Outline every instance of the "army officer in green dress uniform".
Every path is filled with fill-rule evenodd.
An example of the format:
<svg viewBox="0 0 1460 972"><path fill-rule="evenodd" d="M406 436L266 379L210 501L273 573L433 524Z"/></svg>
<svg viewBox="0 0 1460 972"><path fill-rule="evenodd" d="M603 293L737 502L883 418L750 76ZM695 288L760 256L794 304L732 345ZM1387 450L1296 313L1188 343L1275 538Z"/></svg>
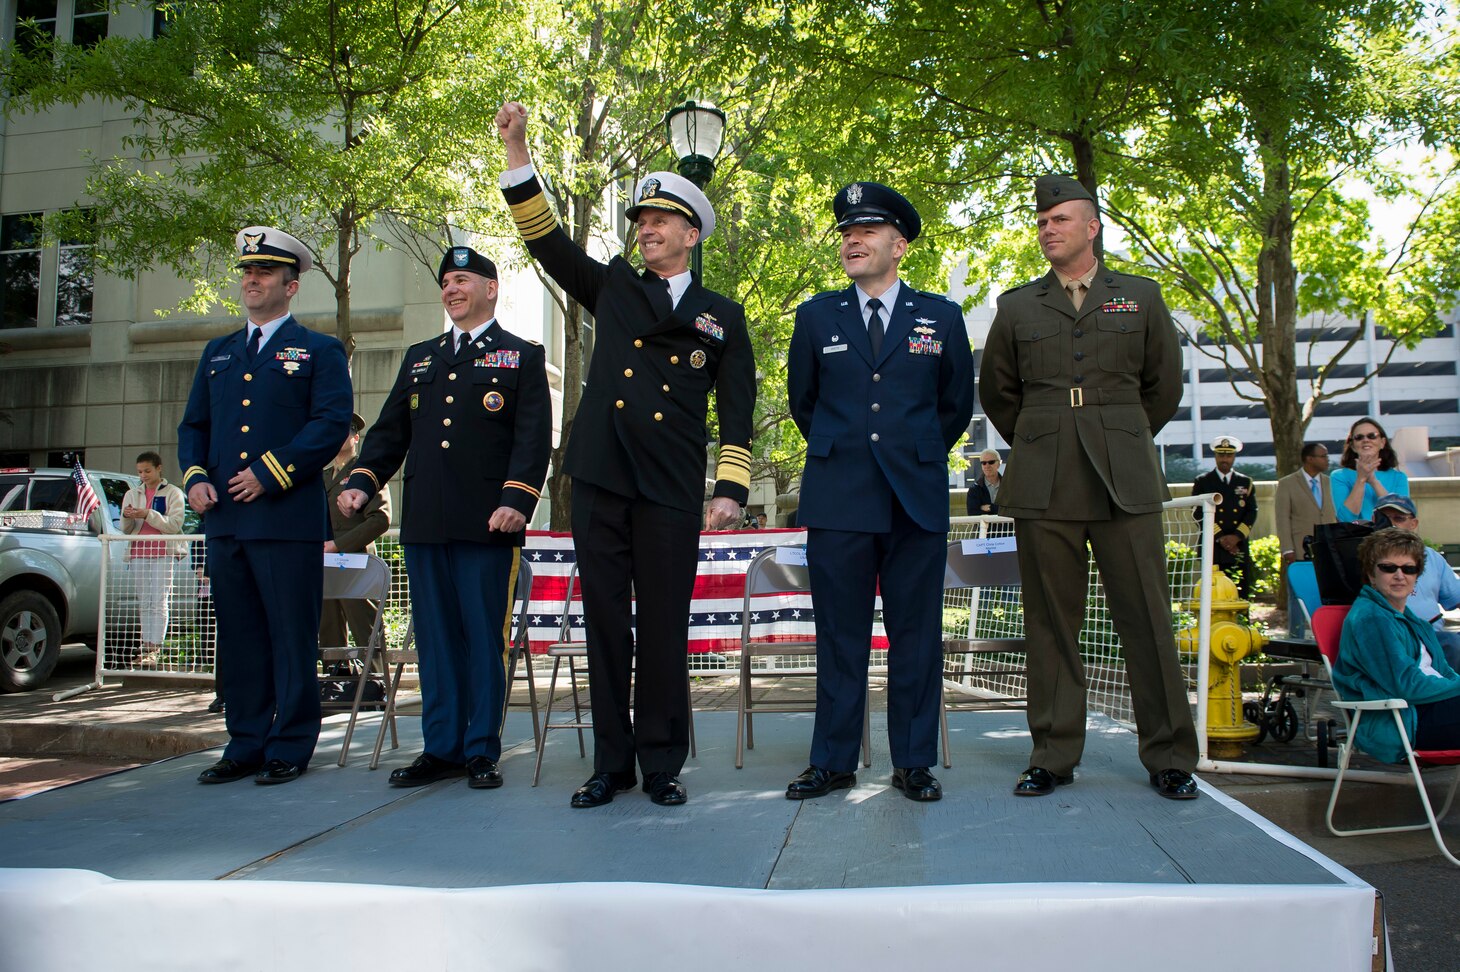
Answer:
<svg viewBox="0 0 1460 972"><path fill-rule="evenodd" d="M1103 267L1093 251L1101 227L1094 199L1075 179L1047 175L1036 182L1038 242L1052 269L1041 278L1001 295L982 362L980 392L985 414L1013 449L999 496L1000 513L1014 518L1023 588L1029 676L1027 717L1034 743L1030 763L1013 792L1038 797L1072 781L1084 747L1087 687L1078 643L1086 605L1088 543L1096 558L1126 665L1138 730L1140 757L1158 794L1171 799L1194 799L1197 742L1172 629L1161 510L1168 495L1153 437L1176 412L1183 389L1178 338L1157 283Z"/></svg>

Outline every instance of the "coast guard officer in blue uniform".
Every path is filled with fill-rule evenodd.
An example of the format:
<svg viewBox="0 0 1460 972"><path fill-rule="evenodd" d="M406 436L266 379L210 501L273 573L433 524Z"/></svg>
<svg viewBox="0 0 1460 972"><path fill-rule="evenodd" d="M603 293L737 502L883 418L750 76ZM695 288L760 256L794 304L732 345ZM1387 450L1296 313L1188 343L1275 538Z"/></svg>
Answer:
<svg viewBox="0 0 1460 972"><path fill-rule="evenodd" d="M302 273L313 267L309 251L295 238L274 228L254 226L237 234L242 302L249 316L246 328L209 342L203 352L178 434L185 493L193 510L204 514L208 568L216 609L218 667L230 740L221 759L198 777L200 783L225 783L253 775L257 783L284 783L296 778L306 769L318 738L321 717L316 672L323 583L322 544L331 537L321 473L349 432L353 398L346 357L339 340L307 330L288 312Z"/></svg>
<svg viewBox="0 0 1460 972"><path fill-rule="evenodd" d="M465 772L471 788L496 788L503 782L498 766L505 709L509 605L528 519L535 509L546 476L551 442L551 408L543 347L506 331L494 316L499 286L495 264L471 248L459 245L447 251L438 270L442 302L454 325L449 332L408 348L395 382L337 504L343 514L358 512L405 462L402 533L417 641L423 702L424 752L410 765L391 772L391 786L416 786Z"/></svg>
<svg viewBox="0 0 1460 972"><path fill-rule="evenodd" d="M942 296L915 291L898 280L898 264L922 226L918 213L900 193L878 183L858 182L841 189L832 203L841 237L840 259L853 287L821 294L798 307L788 363L789 411L808 444L798 516L808 533L807 553L817 637L817 708L809 768L788 785L787 798L803 800L853 785L863 719L874 606L879 580L890 647L888 718L894 785L913 801L939 800L942 787L928 769L936 761L941 681L941 609L946 537L949 521L946 455L970 423L974 394L972 354L960 308Z"/></svg>

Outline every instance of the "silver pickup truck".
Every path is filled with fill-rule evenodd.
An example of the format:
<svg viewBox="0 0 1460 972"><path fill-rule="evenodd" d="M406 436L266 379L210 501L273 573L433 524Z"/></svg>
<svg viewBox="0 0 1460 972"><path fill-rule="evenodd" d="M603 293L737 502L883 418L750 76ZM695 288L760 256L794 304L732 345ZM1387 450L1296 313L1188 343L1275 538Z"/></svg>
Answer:
<svg viewBox="0 0 1460 972"><path fill-rule="evenodd" d="M95 648L100 596L101 532L121 533L120 506L127 490L140 482L135 475L87 471L102 506L84 523L67 522L76 508L77 492L71 470L62 468L0 468L0 691L15 692L39 688L53 672L63 642L82 641ZM114 559L123 555L119 545L112 545Z"/></svg>

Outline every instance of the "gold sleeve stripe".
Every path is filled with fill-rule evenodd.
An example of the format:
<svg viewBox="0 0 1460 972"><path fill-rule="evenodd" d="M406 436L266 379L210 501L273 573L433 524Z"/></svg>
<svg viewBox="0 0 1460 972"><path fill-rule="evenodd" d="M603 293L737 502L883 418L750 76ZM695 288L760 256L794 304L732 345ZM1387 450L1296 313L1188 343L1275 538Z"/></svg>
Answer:
<svg viewBox="0 0 1460 972"><path fill-rule="evenodd" d="M363 467L356 467L350 471L350 476L357 474L364 474L371 480L377 491L380 489L380 484L376 475L370 469Z"/></svg>
<svg viewBox="0 0 1460 972"><path fill-rule="evenodd" d="M514 204L510 208L520 234L526 240L537 239L550 233L557 225L557 221L543 194L540 193L523 202Z"/></svg>
<svg viewBox="0 0 1460 972"><path fill-rule="evenodd" d="M183 479L185 483L195 475L199 475L208 478L208 474L205 468L195 465L187 469L184 474Z"/></svg>
<svg viewBox="0 0 1460 972"><path fill-rule="evenodd" d="M716 479L736 484L748 489L750 484L750 451L744 447L729 445L721 445L716 472Z"/></svg>
<svg viewBox="0 0 1460 972"><path fill-rule="evenodd" d="M271 452L265 452L261 458L270 471L284 488L287 489L292 487L292 481L279 462Z"/></svg>
<svg viewBox="0 0 1460 972"><path fill-rule="evenodd" d="M530 494L535 498L540 499L541 495L540 491L525 483L518 481L505 481L504 488L510 487L518 489Z"/></svg>

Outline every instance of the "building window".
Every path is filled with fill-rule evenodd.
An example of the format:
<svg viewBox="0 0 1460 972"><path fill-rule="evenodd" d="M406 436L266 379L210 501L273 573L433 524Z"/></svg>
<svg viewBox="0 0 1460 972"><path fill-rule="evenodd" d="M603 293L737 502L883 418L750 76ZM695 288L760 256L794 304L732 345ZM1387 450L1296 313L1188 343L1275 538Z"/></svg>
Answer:
<svg viewBox="0 0 1460 972"><path fill-rule="evenodd" d="M35 327L38 323L41 270L40 213L19 213L0 216L0 326L7 328Z"/></svg>
<svg viewBox="0 0 1460 972"><path fill-rule="evenodd" d="M63 239L57 244L45 245L41 235L42 213L5 214L0 220L0 328L27 328L41 326L67 326L91 323L95 275L93 246L89 236Z"/></svg>
<svg viewBox="0 0 1460 972"><path fill-rule="evenodd" d="M72 28L71 43L78 46L93 46L108 35L109 14L107 0L74 0L74 7L72 15Z"/></svg>
<svg viewBox="0 0 1460 972"><path fill-rule="evenodd" d="M110 14L107 0L16 0L14 41L22 53L27 53L53 40L83 46L92 46L108 35Z"/></svg>
<svg viewBox="0 0 1460 972"><path fill-rule="evenodd" d="M65 326L91 323L94 285L94 256L93 247L89 240L61 240L58 249L58 262L56 287L55 326Z"/></svg>

